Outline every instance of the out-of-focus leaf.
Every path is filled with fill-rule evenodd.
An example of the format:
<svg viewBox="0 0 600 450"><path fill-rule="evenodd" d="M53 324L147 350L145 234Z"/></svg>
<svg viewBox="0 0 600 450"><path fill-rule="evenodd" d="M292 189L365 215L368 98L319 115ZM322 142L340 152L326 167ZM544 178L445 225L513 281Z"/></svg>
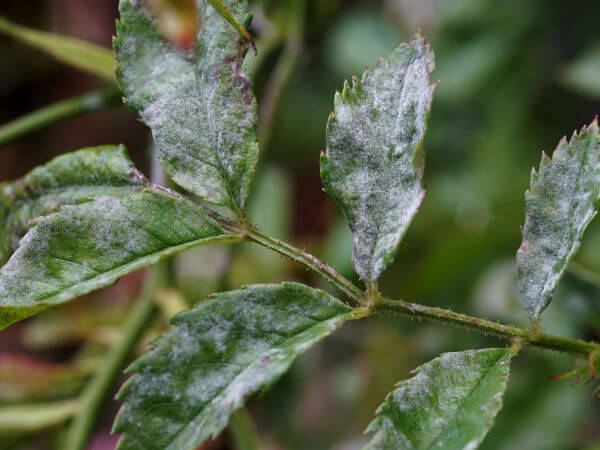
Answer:
<svg viewBox="0 0 600 450"><path fill-rule="evenodd" d="M177 184L204 199L215 204L226 205L237 211L243 209L258 156L258 146L256 134L257 116L256 102L247 79L241 68L246 49L238 35L213 7L204 2L198 3L200 28L193 54L188 56L161 38L153 24L143 0L120 0L120 21L117 25L117 35L114 41L117 80L124 94L126 102L152 130L159 157L167 172ZM228 0L226 4L234 15L241 18L244 24L250 21L247 2L243 0Z"/></svg>
<svg viewBox="0 0 600 450"><path fill-rule="evenodd" d="M114 69L113 56L110 50L78 39L58 35L51 33L38 31L14 24L5 19L0 17L0 33L5 33L20 41L24 42L50 54L59 60L80 69L98 76L114 83Z"/></svg>
<svg viewBox="0 0 600 450"><path fill-rule="evenodd" d="M352 8L340 15L329 31L324 44L324 54L325 62L339 77L345 77L353 73L359 73L373 62L373 58L384 54L388 54L396 47L402 36L394 26L381 15L379 9L375 7Z"/></svg>
<svg viewBox="0 0 600 450"><path fill-rule="evenodd" d="M330 116L327 127L327 151L321 155L321 176L326 189L343 209L354 235L354 267L361 278L369 284L375 283L385 269L392 261L397 247L423 199L425 193L421 181L424 159L421 143L425 132L425 123L430 107L435 85L430 84L430 75L435 63L432 51L418 33L408 44L402 44L388 59L382 58L373 71L365 71L361 80L353 78L352 88L346 80L342 94L336 93L334 102L335 110Z"/></svg>
<svg viewBox="0 0 600 450"><path fill-rule="evenodd" d="M196 0L148 0L147 5L152 14L157 27L161 34L171 42L185 51L191 50L198 31L199 25Z"/></svg>
<svg viewBox="0 0 600 450"><path fill-rule="evenodd" d="M149 184L141 173L137 171L129 159L123 146L107 146L85 149L57 157L43 166L38 167L22 178L12 183L0 185L0 264L4 263L16 249L21 239L27 231L32 220L48 213L58 206L75 204L87 201L92 197L103 195L128 195L143 188Z"/></svg>
<svg viewBox="0 0 600 450"><path fill-rule="evenodd" d="M510 351L506 349L484 349L484 350L447 353L423 365L415 370L416 375L410 379L400 382L377 411L378 416L368 427L367 432L376 434L365 449L428 449L432 448L455 449L474 449L478 447L493 424L494 419L502 406L502 398L507 386L510 362Z"/></svg>
<svg viewBox="0 0 600 450"><path fill-rule="evenodd" d="M600 99L600 42L597 42L586 50L577 58L566 66L561 73L561 80L566 86L585 95L593 96Z"/></svg>
<svg viewBox="0 0 600 450"><path fill-rule="evenodd" d="M335 268L337 272L346 277L350 277L353 275L352 260L352 256L353 236L344 217L341 217L332 224L324 241L322 250L323 260L329 263Z"/></svg>
<svg viewBox="0 0 600 450"><path fill-rule="evenodd" d="M0 436L34 432L58 425L66 421L80 411L81 403L77 400L69 400L60 402L20 405L0 407Z"/></svg>
<svg viewBox="0 0 600 450"><path fill-rule="evenodd" d="M250 395L266 389L288 370L294 359L318 341L333 332L344 322L352 318L354 310L324 292L294 283L283 283L270 285L255 285L239 290L216 294L209 300L201 302L193 309L174 317L172 330L156 341L154 349L134 363L128 370L134 376L120 389L119 398L125 401L115 423L114 430L123 433L118 449L194 449L209 437L218 435L227 424L232 413L242 406Z"/></svg>
<svg viewBox="0 0 600 450"><path fill-rule="evenodd" d="M8 403L57 398L74 393L82 384L84 379L90 372L91 367L74 364L50 364L22 355L3 353L0 357L0 403Z"/></svg>
<svg viewBox="0 0 600 450"><path fill-rule="evenodd" d="M189 248L209 242L229 239L228 235L193 202L153 186L126 197L102 196L94 201L76 205L63 206L57 213L37 219L7 263L0 270L0 329L50 307L67 301L113 283L123 275L156 263L160 260Z"/></svg>
<svg viewBox="0 0 600 450"><path fill-rule="evenodd" d="M110 346L119 338L121 326L128 313L128 306L122 302L108 301L90 301L69 303L60 308L49 310L37 316L25 324L21 335L23 344L29 348L40 351L62 345L76 344L82 341L87 341Z"/></svg>
<svg viewBox="0 0 600 450"><path fill-rule="evenodd" d="M532 320L538 320L541 313L551 301L554 291L566 268L568 263L578 249L585 229L596 214L596 204L600 196L600 139L598 123L595 119L588 127L584 127L580 133L575 133L568 143L565 137L557 147L551 159L543 153L538 174L533 168L531 179L531 185L525 196L526 212L522 243L517 253L517 259L519 274L519 287L526 310Z"/></svg>

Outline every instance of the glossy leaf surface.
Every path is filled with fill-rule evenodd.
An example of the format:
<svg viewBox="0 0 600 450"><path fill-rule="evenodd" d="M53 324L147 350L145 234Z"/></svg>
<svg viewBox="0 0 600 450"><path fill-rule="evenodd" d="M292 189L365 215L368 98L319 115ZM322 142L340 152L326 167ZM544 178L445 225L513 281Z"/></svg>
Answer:
<svg viewBox="0 0 600 450"><path fill-rule="evenodd" d="M248 80L242 72L242 63L247 47L237 32L214 8L204 1L198 1L198 8L200 28L192 53L186 54L166 41L159 35L143 0L120 0L121 20L118 24L114 46L117 63L117 80L124 94L126 102L152 130L160 158L167 172L176 183L209 202L228 206L235 210L243 210L258 155L256 132L257 118L256 103ZM250 19L247 2L242 0L228 0L225 5L245 25Z"/></svg>
<svg viewBox="0 0 600 450"><path fill-rule="evenodd" d="M436 448L452 450L477 448L491 427L495 418L502 406L502 398L506 388L509 374L510 354L509 349L484 349L484 350L447 353L417 368L413 377L398 383L396 389L389 394L386 400L377 410L377 416L366 431L375 435L365 449L427 449Z"/></svg>
<svg viewBox="0 0 600 450"><path fill-rule="evenodd" d="M118 449L194 449L211 436L217 436L228 423L232 413L243 405L249 396L268 387L287 371L295 358L321 339L331 333L352 316L353 310L327 293L294 283L265 285L255 285L239 290L216 294L209 300L203 301L190 311L179 314L172 321L173 329L155 342L155 348L134 363L128 370L135 375L122 387L119 397L125 401L114 427L115 431L123 433Z"/></svg>
<svg viewBox="0 0 600 450"><path fill-rule="evenodd" d="M106 146L86 149L59 156L42 166L36 168L18 181L0 185L0 264L6 262L18 245L20 240L29 228L29 222L35 218L49 213L58 206L88 201L93 197L101 195L127 195L139 190L149 184L141 173L137 171L129 159L123 146Z"/></svg>
<svg viewBox="0 0 600 450"><path fill-rule="evenodd" d="M397 247L423 199L425 192L421 182L424 155L420 149L425 130L426 117L429 112L435 85L430 83L430 74L435 64L433 53L418 33L409 43L402 44L387 58L382 58L373 71L365 71L361 79L353 78L352 87L347 80L342 93L336 93L334 103L335 109L329 119L327 127L327 148L321 159L321 176L325 187L344 211L354 235L354 248L353 261L355 269L362 279L369 283L375 282L393 259Z"/></svg>
<svg viewBox="0 0 600 450"><path fill-rule="evenodd" d="M539 171L532 170L530 187L525 196L525 224L523 230L523 241L517 253L517 259L519 275L519 289L527 312L532 320L537 320L542 312L550 302L556 287L564 273L570 260L578 250L584 231L597 212L597 202L600 195L600 137L598 123L596 119L589 126L574 134L569 142L563 138L550 158L544 153L541 160Z"/></svg>
<svg viewBox="0 0 600 450"><path fill-rule="evenodd" d="M225 232L215 223L205 215L204 211L188 200L157 188L150 188L125 197L101 196L97 200L81 204L63 206L58 212L38 219L20 242L19 246L9 260L0 270L0 329L49 307L64 302L113 283L123 275L156 263L162 258L205 242L228 238Z"/></svg>

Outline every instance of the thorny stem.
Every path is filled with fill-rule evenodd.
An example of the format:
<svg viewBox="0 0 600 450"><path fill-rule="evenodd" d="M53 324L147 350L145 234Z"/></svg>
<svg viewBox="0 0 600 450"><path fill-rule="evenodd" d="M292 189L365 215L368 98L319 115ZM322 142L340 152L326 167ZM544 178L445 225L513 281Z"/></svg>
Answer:
<svg viewBox="0 0 600 450"><path fill-rule="evenodd" d="M312 255L285 242L272 237L253 226L245 231L248 239L303 264L321 275L355 302L367 310L367 315L374 312L405 315L411 318L424 319L439 323L457 326L488 335L492 335L518 343L524 347L528 346L562 352L587 355L600 353L600 344L592 342L549 335L533 330L528 330L483 319L432 306L390 299L376 295L366 294L351 282L339 274L332 268Z"/></svg>
<svg viewBox="0 0 600 450"><path fill-rule="evenodd" d="M22 137L59 121L85 113L96 111L108 106L120 102L121 97L120 92L116 89L111 88L103 91L89 93L82 96L64 100L38 110L0 126L0 147L8 144Z"/></svg>

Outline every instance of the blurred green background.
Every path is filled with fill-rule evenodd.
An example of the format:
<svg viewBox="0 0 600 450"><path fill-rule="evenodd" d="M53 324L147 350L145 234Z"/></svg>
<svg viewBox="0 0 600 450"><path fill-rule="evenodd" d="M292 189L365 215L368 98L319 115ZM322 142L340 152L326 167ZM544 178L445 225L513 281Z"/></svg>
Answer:
<svg viewBox="0 0 600 450"><path fill-rule="evenodd" d="M345 78L360 73L420 29L432 44L438 63L432 79L439 81L425 141L427 197L381 284L385 296L403 298L524 326L528 326L515 286L514 254L520 243L524 193L532 166L537 166L542 149L550 154L561 137L590 122L600 110L600 1L567 2L560 0L265 0L254 3L255 19L251 31L258 43L258 57L249 51L246 68L254 80L261 114L261 157L249 209L254 220L276 236L286 238L334 265L344 276L354 277L351 264L352 238L338 207L322 192L318 162L334 91L341 88ZM268 449L358 449L366 440L362 432L387 392L412 369L442 352L501 345L500 341L449 328L397 318L376 317L347 326L298 360L293 370L268 393L252 401L249 409ZM124 278L114 287L11 328L0 337L0 448L52 448L61 432L61 420L39 434L2 428L2 412L16 405L69 400L75 396L116 334L139 284L140 274ZM593 385L575 388L571 381L550 381L547 377L570 371L578 362L564 355L528 350L516 358L504 406L482 449L600 449L600 402L592 398ZM125 143L138 166L148 173L147 147L150 139L146 128L122 105L68 120L0 149L0 181L15 179L55 155L91 145ZM0 124L50 103L103 86L101 81L60 64L36 50L2 37L0 43ZM175 263L185 303L193 304L211 292L247 283L293 279L329 289L299 266L246 244L231 248L209 247L185 252ZM567 275L542 321L544 331L600 341L600 263L600 222L592 223L577 258L578 266ZM21 24L110 46L117 10L116 0L3 0L0 15ZM117 439L108 435L118 404L109 403L90 449L112 448ZM204 448L232 448L228 434ZM156 334L166 326L163 317L148 334Z"/></svg>

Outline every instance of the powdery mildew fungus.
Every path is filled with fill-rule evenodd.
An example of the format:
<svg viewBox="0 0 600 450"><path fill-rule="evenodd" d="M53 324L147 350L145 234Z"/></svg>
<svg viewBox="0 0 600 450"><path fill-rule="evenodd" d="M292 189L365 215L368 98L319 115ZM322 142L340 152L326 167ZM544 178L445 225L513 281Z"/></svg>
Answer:
<svg viewBox="0 0 600 450"><path fill-rule="evenodd" d="M506 389L509 372L510 353L509 349L485 349L444 354L416 369L412 378L400 382L377 410L377 416L366 431L376 434L365 448L370 450L394 448L417 449L446 448L476 448L486 435L502 405L502 397Z"/></svg>
<svg viewBox="0 0 600 450"><path fill-rule="evenodd" d="M124 93L126 102L152 130L160 158L167 172L179 185L212 203L243 209L258 155L258 145L256 136L257 114L256 102L250 88L250 83L241 70L242 63L246 48L235 30L207 2L198 2L201 27L193 53L188 56L160 37L142 0L120 1L121 20L118 24L114 46L117 63L117 79ZM236 17L247 19L250 15L245 1L229 0L224 2Z"/></svg>
<svg viewBox="0 0 600 450"><path fill-rule="evenodd" d="M566 269L568 263L578 249L585 229L596 214L596 205L600 195L600 137L598 123L595 119L589 126L574 134L569 142L563 137L550 159L544 152L538 173L532 170L530 187L525 196L526 215L522 243L517 253L520 292L530 318L535 321L551 300L555 288Z"/></svg>
<svg viewBox="0 0 600 450"><path fill-rule="evenodd" d="M361 80L353 78L352 86L346 81L342 94L336 93L333 112L327 126L327 148L321 159L321 175L326 189L343 209L354 235L354 267L362 279L369 283L375 282L390 263L400 241L423 199L424 191L421 183L418 151L424 135L426 117L429 112L435 85L430 83L430 74L435 65L433 53L418 33L408 44L402 44L388 59L382 58L372 72L365 71Z"/></svg>
<svg viewBox="0 0 600 450"><path fill-rule="evenodd" d="M81 204L64 206L56 213L37 219L21 241L18 248L9 260L0 270L0 328L34 313L53 304L60 303L113 283L123 275L156 263L160 259L186 249L206 242L227 238L226 234L220 227L204 214L203 210L188 200L157 188L146 188L127 197L102 196L93 201Z"/></svg>
<svg viewBox="0 0 600 450"><path fill-rule="evenodd" d="M21 239L30 227L30 222L37 217L45 215L62 206L89 201L100 195L126 195L131 194L147 186L148 182L142 174L136 170L127 155L124 146L106 146L85 149L57 157L46 164L33 170L22 178L12 183L0 187L0 258L0 264L4 263L17 248Z"/></svg>
<svg viewBox="0 0 600 450"><path fill-rule="evenodd" d="M115 424L115 431L124 433L119 445L121 449L150 447L175 449L195 447L211 436L216 436L227 424L232 413L244 404L249 396L271 385L289 368L295 358L319 340L333 332L345 321L351 318L353 310L327 293L294 283L255 285L243 289L214 295L191 310L180 314L173 319L173 328L155 343L155 348L135 362L128 371L134 374L118 395L125 401Z"/></svg>

